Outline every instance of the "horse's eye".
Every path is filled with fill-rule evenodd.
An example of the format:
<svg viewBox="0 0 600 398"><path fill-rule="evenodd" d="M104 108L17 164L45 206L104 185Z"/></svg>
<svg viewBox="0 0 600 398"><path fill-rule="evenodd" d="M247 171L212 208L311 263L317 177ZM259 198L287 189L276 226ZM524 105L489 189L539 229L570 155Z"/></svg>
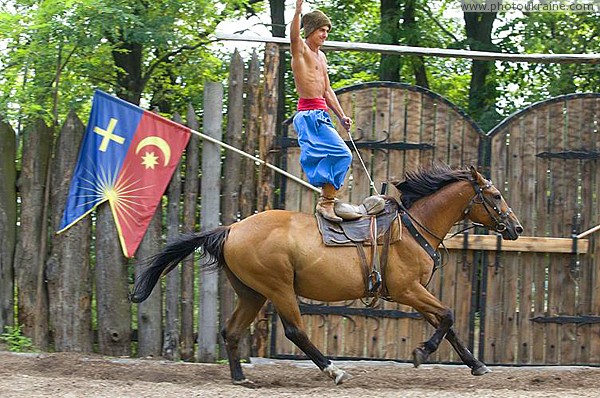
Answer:
<svg viewBox="0 0 600 398"><path fill-rule="evenodd" d="M501 194L496 194L495 196L494 194L494 199L498 201L500 201L502 197Z"/></svg>

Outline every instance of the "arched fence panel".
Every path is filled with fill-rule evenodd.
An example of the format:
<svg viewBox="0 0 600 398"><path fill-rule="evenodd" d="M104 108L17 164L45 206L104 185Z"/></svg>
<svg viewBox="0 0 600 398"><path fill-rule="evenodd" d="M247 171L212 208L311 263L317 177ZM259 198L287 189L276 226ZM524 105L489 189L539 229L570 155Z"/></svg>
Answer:
<svg viewBox="0 0 600 398"><path fill-rule="evenodd" d="M598 225L600 219L599 186L600 182L599 157L599 144L600 94L573 94L559 97L535 104L510 116L490 132L491 145L490 158L492 179L518 213L526 229L525 235L537 237L541 243L544 238L565 238L559 243L566 246L556 254L532 250L502 256L499 266L487 268L487 297L485 309L483 356L488 362L540 364L577 364L600 363L598 337L600 331L599 258L593 249L598 247L600 237L597 233L578 239L570 239ZM577 245L581 251L584 245L589 248L583 254L575 254Z"/></svg>

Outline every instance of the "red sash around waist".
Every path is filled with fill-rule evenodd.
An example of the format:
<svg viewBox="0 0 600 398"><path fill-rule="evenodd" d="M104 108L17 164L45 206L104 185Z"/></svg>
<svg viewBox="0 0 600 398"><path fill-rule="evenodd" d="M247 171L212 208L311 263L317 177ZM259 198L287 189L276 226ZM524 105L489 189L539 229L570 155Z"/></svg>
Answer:
<svg viewBox="0 0 600 398"><path fill-rule="evenodd" d="M297 109L298 111L319 110L327 110L326 100L322 97L320 98L300 98L298 104Z"/></svg>

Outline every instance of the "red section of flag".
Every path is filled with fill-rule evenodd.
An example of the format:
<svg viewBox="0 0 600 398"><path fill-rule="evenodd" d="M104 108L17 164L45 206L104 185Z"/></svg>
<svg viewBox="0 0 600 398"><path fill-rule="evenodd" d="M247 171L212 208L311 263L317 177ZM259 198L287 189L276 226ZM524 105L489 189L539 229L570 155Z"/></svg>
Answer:
<svg viewBox="0 0 600 398"><path fill-rule="evenodd" d="M125 158L124 162L115 187L115 198L110 201L116 222L124 253L128 257L132 257L137 249L142 239L176 167L191 135L190 129L170 121L150 112L144 112Z"/></svg>

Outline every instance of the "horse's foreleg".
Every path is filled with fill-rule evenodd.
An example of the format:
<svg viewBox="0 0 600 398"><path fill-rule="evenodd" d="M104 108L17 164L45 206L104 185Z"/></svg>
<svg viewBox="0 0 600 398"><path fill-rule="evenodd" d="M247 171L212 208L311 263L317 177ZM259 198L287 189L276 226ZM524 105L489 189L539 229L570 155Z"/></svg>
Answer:
<svg viewBox="0 0 600 398"><path fill-rule="evenodd" d="M435 321L428 317L424 314L425 317L436 329L430 339L423 343L413 351L413 363L416 368L426 361L431 354L437 350L441 342L446 336L454 321L453 313L450 309L446 309L441 312L441 314L436 316Z"/></svg>
<svg viewBox="0 0 600 398"><path fill-rule="evenodd" d="M286 299L285 297L272 298L273 303L282 321L284 328L285 336L299 348L318 366L321 371L334 380L335 384L340 384L350 377L346 372L338 368L317 349L309 339L304 330L300 312L295 295L292 295Z"/></svg>
<svg viewBox="0 0 600 398"><path fill-rule="evenodd" d="M413 363L416 368L426 361L431 354L437 350L440 344L452 326L454 321L453 312L443 304L425 288L419 284L413 289L408 289L402 292L402 295L398 297L397 301L403 304L409 305L422 314L429 323L436 328L430 339L423 343L413 351Z"/></svg>
<svg viewBox="0 0 600 398"><path fill-rule="evenodd" d="M451 327L446 336L446 338L450 343L458 354L462 360L471 370L471 374L477 376L483 375L490 372L490 369L482 362L475 358L473 354L469 351L462 341L458 338L454 330Z"/></svg>
<svg viewBox="0 0 600 398"><path fill-rule="evenodd" d="M240 362L239 345L240 338L253 321L265 302L266 298L243 284L230 271L226 269L227 275L238 296L238 300L234 311L221 332L226 347L232 380L232 383L252 387L252 383L245 378Z"/></svg>

